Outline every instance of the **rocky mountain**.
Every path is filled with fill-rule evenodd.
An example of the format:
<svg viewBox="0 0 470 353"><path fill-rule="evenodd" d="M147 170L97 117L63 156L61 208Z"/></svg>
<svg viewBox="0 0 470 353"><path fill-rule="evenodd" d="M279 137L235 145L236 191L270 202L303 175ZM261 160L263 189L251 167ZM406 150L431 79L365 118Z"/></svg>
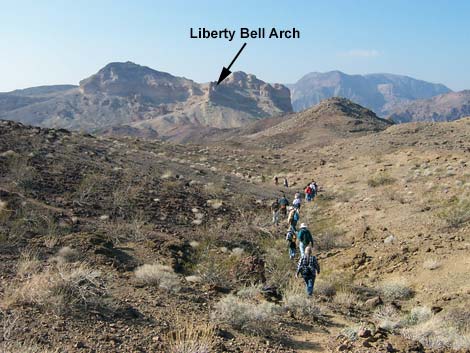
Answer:
<svg viewBox="0 0 470 353"><path fill-rule="evenodd" d="M430 98L437 95L451 92L451 90L444 85L431 83L404 76L389 74L349 75L339 71L330 71L332 72L321 73L315 72L307 74L294 84L288 85L291 91L291 97L293 106L295 111L300 111L318 103L324 99L337 96L347 98L372 110L382 117L389 115L394 108L402 104L413 100Z"/></svg>
<svg viewBox="0 0 470 353"><path fill-rule="evenodd" d="M254 76L240 72L234 73L218 87L213 83L200 84L186 78L178 77L129 62L109 64L94 75L81 81L79 86L62 86L40 87L0 94L0 117L7 119L38 126L90 131L121 131L132 130L132 135L149 135L148 129L152 129L151 135L157 135L163 138L177 138L181 131L215 128L225 128L238 127L250 120L283 114L292 111L289 89L282 85L265 83Z"/></svg>
<svg viewBox="0 0 470 353"><path fill-rule="evenodd" d="M463 117L470 116L470 90L464 90L466 91L454 92L441 95L428 99L415 101L396 108L389 117L394 121L400 123L415 121L452 121Z"/></svg>

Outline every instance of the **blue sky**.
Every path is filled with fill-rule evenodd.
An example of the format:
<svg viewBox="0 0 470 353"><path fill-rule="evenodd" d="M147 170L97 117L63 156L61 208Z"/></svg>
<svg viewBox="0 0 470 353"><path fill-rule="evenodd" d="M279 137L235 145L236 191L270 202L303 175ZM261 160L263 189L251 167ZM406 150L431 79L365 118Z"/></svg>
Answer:
<svg viewBox="0 0 470 353"><path fill-rule="evenodd" d="M228 64L244 41L240 39L229 42L223 39L201 40L189 38L189 27L215 29L249 27L275 27L288 29L294 27L301 31L301 38L293 40L247 40L248 45L232 69L252 73L265 81L288 83L295 82L307 72L337 70L352 73L389 72L445 84L455 90L470 88L470 30L469 25L470 1L377 0L283 1L252 0L222 1L197 0L145 1L99 1L57 1L12 1L0 0L0 92L38 85L66 83L76 84L112 61L131 61L200 82L217 80L221 67Z"/></svg>

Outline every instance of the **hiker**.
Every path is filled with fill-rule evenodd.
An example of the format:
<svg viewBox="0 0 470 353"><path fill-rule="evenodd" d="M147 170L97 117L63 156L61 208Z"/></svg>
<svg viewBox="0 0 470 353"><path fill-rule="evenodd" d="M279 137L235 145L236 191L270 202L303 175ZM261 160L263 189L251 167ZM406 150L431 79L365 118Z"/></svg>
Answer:
<svg viewBox="0 0 470 353"><path fill-rule="evenodd" d="M277 199L271 204L272 218L272 223L278 226L279 220L280 205L278 199Z"/></svg>
<svg viewBox="0 0 470 353"><path fill-rule="evenodd" d="M299 212L297 208L291 206L290 208L289 206L289 213L288 220L289 230L291 230L294 232L296 232L297 231L296 226L298 222L300 217Z"/></svg>
<svg viewBox="0 0 470 353"><path fill-rule="evenodd" d="M297 237L299 241L299 247L301 256L304 256L304 251L308 245L313 246L313 238L305 223L300 224L300 229L297 235Z"/></svg>
<svg viewBox="0 0 470 353"><path fill-rule="evenodd" d="M297 279L300 272L305 282L306 286L307 295L312 297L316 275L320 273L320 267L316 257L312 253L312 247L308 246L305 250L305 254L300 258L295 276Z"/></svg>
<svg viewBox="0 0 470 353"><path fill-rule="evenodd" d="M297 209L300 209L301 205L301 198L300 193L297 192L295 195L295 198L293 202L293 207Z"/></svg>
<svg viewBox="0 0 470 353"><path fill-rule="evenodd" d="M278 180L279 182L278 177L279 176L276 176L272 179L274 179L274 184L277 185L278 185Z"/></svg>
<svg viewBox="0 0 470 353"><path fill-rule="evenodd" d="M283 183L286 188L288 188L288 182L286 177L284 177L284 179Z"/></svg>
<svg viewBox="0 0 470 353"><path fill-rule="evenodd" d="M286 240L288 244L289 253L289 257L291 260L294 259L296 252L296 232L295 234L290 228L286 235Z"/></svg>
<svg viewBox="0 0 470 353"><path fill-rule="evenodd" d="M280 206L280 214L285 218L287 215L287 206L289 205L289 201L286 197L284 193L281 199L280 198L278 202Z"/></svg>
<svg viewBox="0 0 470 353"><path fill-rule="evenodd" d="M313 200L318 192L318 187L316 182L314 181L316 180L312 180L312 181L309 186L310 186L310 187L312 191L312 200Z"/></svg>
<svg viewBox="0 0 470 353"><path fill-rule="evenodd" d="M308 185L307 186L305 190L305 198L307 202L308 202L312 201L313 191L310 184Z"/></svg>

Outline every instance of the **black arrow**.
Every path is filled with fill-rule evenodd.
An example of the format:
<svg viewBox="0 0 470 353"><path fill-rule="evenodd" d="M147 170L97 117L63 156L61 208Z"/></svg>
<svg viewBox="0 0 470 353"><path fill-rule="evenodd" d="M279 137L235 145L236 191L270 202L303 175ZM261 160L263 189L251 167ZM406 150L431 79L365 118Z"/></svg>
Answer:
<svg viewBox="0 0 470 353"><path fill-rule="evenodd" d="M248 43L244 43L243 45L234 58L228 67L229 68L223 67L220 76L217 82L217 86L218 85L224 80L232 73L230 70L231 67L234 63L243 50L247 44Z"/></svg>

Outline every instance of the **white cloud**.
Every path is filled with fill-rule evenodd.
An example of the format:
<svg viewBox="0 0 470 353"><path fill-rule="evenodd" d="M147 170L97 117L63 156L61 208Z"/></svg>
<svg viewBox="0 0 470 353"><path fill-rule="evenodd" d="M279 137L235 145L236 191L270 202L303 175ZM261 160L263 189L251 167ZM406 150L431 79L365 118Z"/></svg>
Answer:
<svg viewBox="0 0 470 353"><path fill-rule="evenodd" d="M376 57L380 56L381 54L382 53L375 49L353 49L348 51L347 51L340 54L340 56L349 57L369 58Z"/></svg>

